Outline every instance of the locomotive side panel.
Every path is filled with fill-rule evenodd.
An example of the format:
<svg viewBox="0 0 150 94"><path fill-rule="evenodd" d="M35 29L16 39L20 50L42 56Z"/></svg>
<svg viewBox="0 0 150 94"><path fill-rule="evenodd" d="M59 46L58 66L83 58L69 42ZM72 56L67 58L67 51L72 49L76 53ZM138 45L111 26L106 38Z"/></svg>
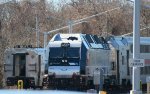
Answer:
<svg viewBox="0 0 150 94"><path fill-rule="evenodd" d="M93 74L94 69L98 68L102 71L104 72L102 73L106 75L111 74L110 69L110 60L109 56L110 50L96 49L91 49L87 51L89 52L88 53L89 57L88 55L89 58L87 64L86 68L87 67L90 68L90 73L88 74L92 76Z"/></svg>

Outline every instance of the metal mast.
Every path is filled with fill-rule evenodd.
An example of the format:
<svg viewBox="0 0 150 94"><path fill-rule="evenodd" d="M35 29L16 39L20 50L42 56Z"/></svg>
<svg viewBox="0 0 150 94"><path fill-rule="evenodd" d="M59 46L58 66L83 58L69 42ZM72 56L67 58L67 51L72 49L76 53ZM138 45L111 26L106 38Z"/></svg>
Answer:
<svg viewBox="0 0 150 94"><path fill-rule="evenodd" d="M41 44L39 43L40 40L39 39L40 38L40 34L39 34L40 32L39 32L39 19L38 19L38 14L36 13L36 39L37 41L36 41L36 47L39 47L39 44ZM37 11L36 11L37 12Z"/></svg>
<svg viewBox="0 0 150 94"><path fill-rule="evenodd" d="M140 2L142 1L138 0L134 0L134 11L133 26L133 60L140 59ZM142 94L142 91L140 91L140 68L138 67L133 67L132 83L132 91L131 89L130 94Z"/></svg>

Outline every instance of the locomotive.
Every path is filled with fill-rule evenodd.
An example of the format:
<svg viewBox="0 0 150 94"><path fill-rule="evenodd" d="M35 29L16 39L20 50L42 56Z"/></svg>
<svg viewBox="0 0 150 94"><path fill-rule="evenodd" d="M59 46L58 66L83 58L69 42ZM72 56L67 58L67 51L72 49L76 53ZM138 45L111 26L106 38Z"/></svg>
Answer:
<svg viewBox="0 0 150 94"><path fill-rule="evenodd" d="M110 51L109 46L106 40L102 37L99 38L97 35L83 34L56 34L49 42L49 43L46 48L45 64L47 64L47 68L45 68L47 72L47 76L44 80L45 82L43 83L48 84L49 87L59 87L63 88L72 87L85 88L94 88L101 85L101 88L105 77L110 74L109 54Z"/></svg>

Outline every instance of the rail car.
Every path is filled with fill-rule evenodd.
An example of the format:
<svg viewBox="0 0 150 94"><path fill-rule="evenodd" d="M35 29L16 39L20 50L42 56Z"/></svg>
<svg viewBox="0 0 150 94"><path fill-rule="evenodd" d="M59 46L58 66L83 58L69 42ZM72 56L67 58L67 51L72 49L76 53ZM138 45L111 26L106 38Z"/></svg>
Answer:
<svg viewBox="0 0 150 94"><path fill-rule="evenodd" d="M123 37L119 36L121 37L110 37L108 42L110 45L111 52L109 53L111 53L110 57L111 57L110 63L111 63L112 74L114 77L116 84L122 86L127 86L131 88L132 82L132 67L129 66L129 59L132 58L133 58L133 38L131 37ZM146 84L146 77L150 75L150 38L148 37L141 37L140 40L140 59L144 59L145 67L141 67L140 69L141 71L140 76L141 74L141 80L142 84Z"/></svg>
<svg viewBox="0 0 150 94"><path fill-rule="evenodd" d="M46 49L46 55L45 62L47 65L47 76L44 80L45 82L43 83L48 84L49 87L55 87L60 88L58 87L65 88L72 87L85 88L95 88L96 86L100 86L100 82L102 86L102 84L104 80L106 75L110 74L109 54L110 51L109 46L107 42L103 37L99 37L95 35L85 34L56 34L49 42Z"/></svg>
<svg viewBox="0 0 150 94"><path fill-rule="evenodd" d="M145 66L140 68L141 72L140 73L141 77L139 78L141 78L141 82L144 84L148 83L146 81L146 77L150 75L150 37L141 37L140 40L140 59L144 59ZM133 46L133 40L132 42L133 38L131 37L126 37L127 40L129 44L128 46L129 48L129 55L130 53L129 57L132 58L133 56L133 48L132 50ZM132 74L132 68L129 68L128 72L129 70L129 76L128 76L129 78Z"/></svg>
<svg viewBox="0 0 150 94"><path fill-rule="evenodd" d="M44 57L44 49L42 48L29 48L26 46L22 46L18 45L14 48L6 49L5 54L4 72L4 85L7 86L12 86L17 85L18 81L18 80L22 80L24 88L35 88L37 87L42 88L43 76L44 78L45 65L43 61ZM29 47L31 47L30 45Z"/></svg>

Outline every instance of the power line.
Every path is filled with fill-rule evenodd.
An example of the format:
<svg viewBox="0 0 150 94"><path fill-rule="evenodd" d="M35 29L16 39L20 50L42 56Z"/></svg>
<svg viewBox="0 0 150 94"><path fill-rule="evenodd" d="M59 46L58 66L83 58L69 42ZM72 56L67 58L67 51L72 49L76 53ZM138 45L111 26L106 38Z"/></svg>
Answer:
<svg viewBox="0 0 150 94"><path fill-rule="evenodd" d="M94 17L99 16L108 12L113 11L121 8L119 7L116 8L102 12L95 15L89 16L90 17L85 17L85 18L74 21L75 23L78 22L85 20L90 19Z"/></svg>
<svg viewBox="0 0 150 94"><path fill-rule="evenodd" d="M122 36L126 36L132 34L134 32L130 32L132 33L129 33L121 35ZM146 29L149 29L150 27L150 26L148 27L146 27L139 30L142 31Z"/></svg>
<svg viewBox="0 0 150 94"><path fill-rule="evenodd" d="M95 15L94 15L80 19L72 22L74 23L72 24L73 26L79 24L88 19L90 19L94 17L99 16L101 15L109 12L112 11L119 9L121 8L119 7L116 8L102 12ZM53 30L47 32L47 34L49 34L63 29L69 28L69 26L64 26L64 27Z"/></svg>
<svg viewBox="0 0 150 94"><path fill-rule="evenodd" d="M84 22L86 21L84 20L90 19L94 17L99 16L106 13L119 9L120 9L120 7L116 7L116 8L102 12L91 16L87 17L74 21L71 22L74 22L70 25L74 26L78 24L80 24ZM71 27L69 26L66 26L53 30L47 32L43 32L44 36L44 49L46 47L47 43L47 35L54 32L58 32L60 30L65 29Z"/></svg>

